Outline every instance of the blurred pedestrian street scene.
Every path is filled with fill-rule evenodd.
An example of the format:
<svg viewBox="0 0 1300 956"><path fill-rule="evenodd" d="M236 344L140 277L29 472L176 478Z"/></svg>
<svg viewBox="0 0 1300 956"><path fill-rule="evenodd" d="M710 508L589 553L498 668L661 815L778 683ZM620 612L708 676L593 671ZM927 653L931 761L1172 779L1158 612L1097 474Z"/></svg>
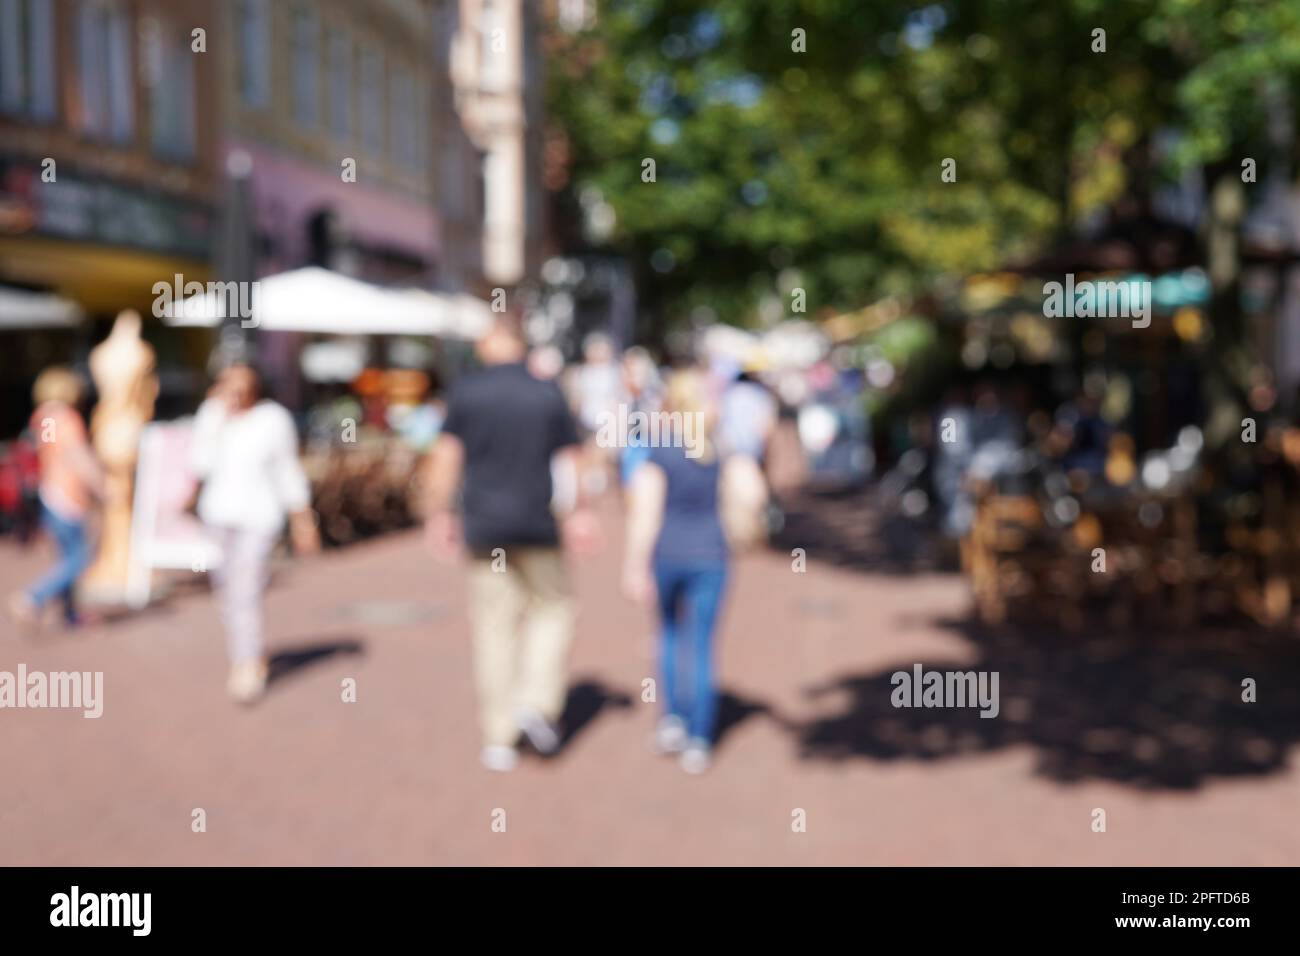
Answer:
<svg viewBox="0 0 1300 956"><path fill-rule="evenodd" d="M1300 247L1298 7L1283 0L1160 0L1151 4L588 0L0 0L0 753L0 865L1295 865L1300 768Z"/></svg>

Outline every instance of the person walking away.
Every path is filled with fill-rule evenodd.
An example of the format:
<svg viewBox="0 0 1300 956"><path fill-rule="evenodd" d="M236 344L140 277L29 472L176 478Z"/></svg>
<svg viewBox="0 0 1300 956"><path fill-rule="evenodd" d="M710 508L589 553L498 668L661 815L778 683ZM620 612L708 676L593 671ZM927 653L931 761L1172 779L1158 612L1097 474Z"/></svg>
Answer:
<svg viewBox="0 0 1300 956"><path fill-rule="evenodd" d="M295 554L313 554L320 546L315 516L310 507L310 487L298 458L297 434L291 416L283 406L263 397L260 377L250 364L236 363L226 367L196 414L190 464L203 483L198 503L198 515L215 536L222 550L221 565L212 573L226 635L230 669L227 690L239 703L252 703L263 695L269 670L263 635L263 601L271 553L284 529L287 518Z"/></svg>
<svg viewBox="0 0 1300 956"><path fill-rule="evenodd" d="M719 441L724 454L744 454L762 464L765 460L767 445L776 426L779 407L773 395L756 377L759 366L757 359L751 359L734 382L725 389L721 398L719 425Z"/></svg>
<svg viewBox="0 0 1300 956"><path fill-rule="evenodd" d="M975 444L972 432L972 410L964 390L954 387L949 392L935 419L934 428L932 483L939 514L941 531L949 539L955 540L964 537L972 524L974 508L965 485L966 473L975 451Z"/></svg>
<svg viewBox="0 0 1300 956"><path fill-rule="evenodd" d="M58 548L59 557L54 566L33 585L9 598L9 613L21 625L32 629L39 625L44 607L56 598L61 601L64 623L73 628L80 623L75 600L76 582L88 566L92 556L86 528L93 497L103 497L104 473L91 449L84 420L77 408L85 392L80 378L67 367L57 366L42 371L33 386L35 408L29 427L36 444L40 470L38 493L42 524Z"/></svg>
<svg viewBox="0 0 1300 956"><path fill-rule="evenodd" d="M604 422L611 416L617 416L619 404L623 399L623 381L620 365L616 358L613 343L607 334L593 331L584 341L584 362L573 370L573 389L578 418L585 435L581 472L584 494L599 496L607 487L610 469L619 449L601 447L599 439Z"/></svg>
<svg viewBox="0 0 1300 956"><path fill-rule="evenodd" d="M526 345L516 313L499 313L475 349L484 367L463 377L450 391L446 420L430 460L427 537L435 556L455 561L464 541L471 555L469 578L474 665L483 744L480 761L491 771L508 771L516 767L521 734L541 754L553 753L561 743L558 725L567 696L567 660L574 624L567 568L559 547L560 531L553 509L552 461L554 456L576 494L564 523L564 537L581 552L595 546L597 531L594 517L583 508L577 473L580 438L562 392L554 382L537 380L526 368ZM464 479L459 515L453 504Z"/></svg>
<svg viewBox="0 0 1300 956"><path fill-rule="evenodd" d="M629 421L635 421L638 415L647 421L659 412L661 403L661 385L656 365L647 350L639 346L635 346L625 351L621 364L621 371ZM650 452L650 437L639 433L634 425L624 439L624 446L619 457L620 483L623 488L627 487L637 469L648 459Z"/></svg>
<svg viewBox="0 0 1300 956"><path fill-rule="evenodd" d="M741 453L722 459L713 435L716 413L702 373L684 370L669 378L665 412L681 414L682 432L672 444L656 447L632 480L623 577L624 594L641 604L654 604L660 621L660 663L664 708L652 741L657 753L679 753L682 770L698 774L709 768L715 733L718 693L715 672L715 637L729 574L732 544L748 544L756 535L766 503L765 487L756 460Z"/></svg>

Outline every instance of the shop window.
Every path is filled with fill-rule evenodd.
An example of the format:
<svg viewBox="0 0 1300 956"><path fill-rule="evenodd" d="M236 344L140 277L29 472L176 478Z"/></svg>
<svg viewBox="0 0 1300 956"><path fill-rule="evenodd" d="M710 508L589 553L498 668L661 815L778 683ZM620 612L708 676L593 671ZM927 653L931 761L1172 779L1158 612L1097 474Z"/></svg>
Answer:
<svg viewBox="0 0 1300 956"><path fill-rule="evenodd" d="M188 45L188 36L176 31L158 35L158 49L159 78L153 87L151 98L151 125L153 150L159 157L178 162L191 162L196 155L196 141L195 62Z"/></svg>
<svg viewBox="0 0 1300 956"><path fill-rule="evenodd" d="M240 0L238 7L238 23L240 82L241 95L245 105L253 109L264 109L270 105L270 78L269 39L270 25L269 0Z"/></svg>
<svg viewBox="0 0 1300 956"><path fill-rule="evenodd" d="M293 40L293 93L294 115L299 125L306 129L314 129L319 121L318 81L319 51L319 24L314 12L305 7L299 7L295 14Z"/></svg>
<svg viewBox="0 0 1300 956"><path fill-rule="evenodd" d="M361 64L361 111L363 139L365 146L376 154L383 152L383 63L381 55L373 46L368 46L363 52Z"/></svg>
<svg viewBox="0 0 1300 956"><path fill-rule="evenodd" d="M105 20L106 30L104 62L108 89L108 137L114 142L121 144L130 143L134 137L135 121L135 94L130 22L124 10L113 8L107 12Z"/></svg>
<svg viewBox="0 0 1300 956"><path fill-rule="evenodd" d="M330 104L330 125L332 135L337 142L348 142L351 138L352 49L348 36L339 29L331 33L329 44Z"/></svg>
<svg viewBox="0 0 1300 956"><path fill-rule="evenodd" d="M416 105L416 91L414 79L410 70L404 67L393 67L390 106L390 148L394 161L405 170L418 171L421 166L421 153L419 147L422 125Z"/></svg>
<svg viewBox="0 0 1300 956"><path fill-rule="evenodd" d="M58 101L54 22L54 5L45 0L26 0L27 17L28 81L27 107L30 117L42 122L53 122L58 116Z"/></svg>
<svg viewBox="0 0 1300 956"><path fill-rule="evenodd" d="M53 24L53 6L46 0L0 0L0 112L44 122L53 121L58 115Z"/></svg>
<svg viewBox="0 0 1300 956"><path fill-rule="evenodd" d="M6 114L21 115L26 111L26 69L27 53L23 25L23 4L18 0L0 0L0 107Z"/></svg>
<svg viewBox="0 0 1300 956"><path fill-rule="evenodd" d="M78 78L81 106L80 129L87 137L128 145L135 136L135 95L131 23L128 12L116 4L105 3L100 0L84 0L77 9L76 34Z"/></svg>

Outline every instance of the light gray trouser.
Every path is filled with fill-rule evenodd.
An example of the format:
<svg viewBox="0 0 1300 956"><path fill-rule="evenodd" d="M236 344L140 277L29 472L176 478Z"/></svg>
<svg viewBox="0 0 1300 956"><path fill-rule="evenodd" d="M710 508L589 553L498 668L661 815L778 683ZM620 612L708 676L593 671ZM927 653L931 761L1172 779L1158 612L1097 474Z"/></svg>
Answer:
<svg viewBox="0 0 1300 956"><path fill-rule="evenodd" d="M222 563L213 573L217 599L226 634L228 654L232 664L263 658L265 652L262 629L262 600L268 577L269 557L279 536L261 531L219 527L214 533L222 549Z"/></svg>

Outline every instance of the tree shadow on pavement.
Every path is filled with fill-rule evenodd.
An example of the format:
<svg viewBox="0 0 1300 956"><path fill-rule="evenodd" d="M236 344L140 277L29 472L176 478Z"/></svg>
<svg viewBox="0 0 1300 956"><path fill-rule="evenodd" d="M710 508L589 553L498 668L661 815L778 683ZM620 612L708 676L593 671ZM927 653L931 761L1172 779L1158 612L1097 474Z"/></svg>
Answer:
<svg viewBox="0 0 1300 956"><path fill-rule="evenodd" d="M364 644L360 640L350 637L342 637L279 649L269 657L268 685L282 680L295 672L339 655L355 655L364 653Z"/></svg>
<svg viewBox="0 0 1300 956"><path fill-rule="evenodd" d="M920 572L956 570L955 554L940 537L921 520L908 518L882 506L875 491L859 489L838 494L818 494L802 493L784 497L780 502L783 518L781 529L771 535L770 546L787 554L794 548L804 548L808 559L854 570L886 574L912 574Z"/></svg>
<svg viewBox="0 0 1300 956"><path fill-rule="evenodd" d="M1063 634L1047 628L990 630L970 621L937 622L971 640L978 655L973 662L922 660L925 670L998 672L1000 712L996 719L980 718L979 708L894 708L892 675L897 671L911 672L915 661L903 661L878 671L845 676L805 692L816 707L824 703L829 712L795 729L804 759L840 760L848 758L941 760L1019 746L1033 748L1037 774L1061 783L1100 778L1146 789L1193 789L1212 777L1263 775L1282 770L1290 747L1300 741L1300 643L1290 636L1256 630ZM1243 702L1243 680L1256 680L1258 702Z"/></svg>

